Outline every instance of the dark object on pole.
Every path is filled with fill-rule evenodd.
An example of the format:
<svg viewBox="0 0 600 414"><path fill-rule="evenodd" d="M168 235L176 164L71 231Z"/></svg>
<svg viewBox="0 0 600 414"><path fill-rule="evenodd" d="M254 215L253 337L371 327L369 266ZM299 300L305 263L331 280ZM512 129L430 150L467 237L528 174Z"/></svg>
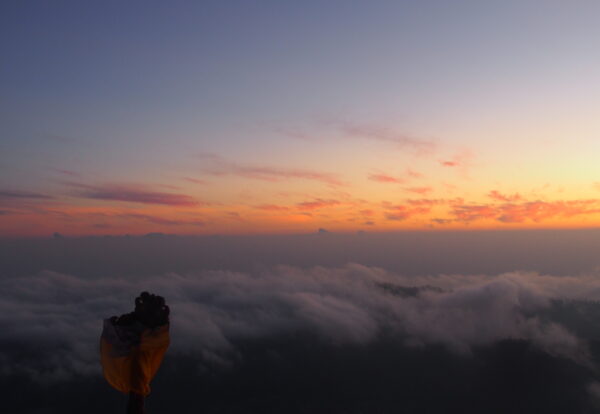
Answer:
<svg viewBox="0 0 600 414"><path fill-rule="evenodd" d="M159 368L170 341L169 334L169 318L170 310L163 297L143 292L135 300L135 308L134 312L112 317L104 320L104 326L100 343L100 353L104 376L111 386L120 391L129 395L128 414L144 414L144 397L150 393L150 382Z"/></svg>

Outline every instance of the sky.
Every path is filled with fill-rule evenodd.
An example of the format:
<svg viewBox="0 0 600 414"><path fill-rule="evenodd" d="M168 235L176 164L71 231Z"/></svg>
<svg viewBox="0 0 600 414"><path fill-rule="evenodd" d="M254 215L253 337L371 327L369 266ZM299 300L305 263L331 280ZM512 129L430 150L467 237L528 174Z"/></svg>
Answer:
<svg viewBox="0 0 600 414"><path fill-rule="evenodd" d="M591 1L459 1L291 2L269 1L205 1L1 2L0 13L0 235L10 237L48 236L55 232L74 236L162 232L178 234L254 234L332 232L357 232L555 228L592 228L600 225L600 122L596 114L600 103L600 54L597 48L599 3Z"/></svg>

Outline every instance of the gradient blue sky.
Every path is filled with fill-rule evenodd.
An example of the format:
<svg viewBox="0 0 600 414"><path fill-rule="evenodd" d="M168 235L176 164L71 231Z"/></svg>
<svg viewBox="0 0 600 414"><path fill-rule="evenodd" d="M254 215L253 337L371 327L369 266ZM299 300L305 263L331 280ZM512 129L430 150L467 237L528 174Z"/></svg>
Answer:
<svg viewBox="0 0 600 414"><path fill-rule="evenodd" d="M153 203L133 201L140 191L186 195L212 208L181 213L201 218L207 232L246 232L264 228L269 219L247 217L245 228L223 223L218 214L241 213L258 205L294 206L316 200L334 200L351 208L373 210L379 220L368 220L384 231L400 224L422 229L438 216L460 228L466 221L455 213L457 206L487 206L490 191L519 195L519 203L578 203L598 197L600 129L597 113L600 102L599 2L589 1L386 1L364 2L332 1L77 2L4 1L0 6L0 190L4 192L0 229L11 234L32 234L26 222L47 207L29 193L50 197L52 208L65 214L71 207L106 208L107 214L151 214L173 221L173 212L149 210ZM411 193L447 200L461 198L450 209L413 220L389 220L385 207L409 202ZM595 206L584 211L515 220L515 224L582 227L599 224ZM311 229L322 225L351 231L361 227L349 212L333 211L297 227L272 224L267 231ZM89 218L69 212L78 226L54 218L53 229L83 234L95 231ZM84 186L134 191L125 197L84 197L74 189ZM423 174L421 180L391 187L368 177L379 175L397 178L410 169ZM318 179L295 176L285 169L336 175L344 188L333 189ZM425 155L413 145L390 145L390 136L435 144ZM277 168L277 179L246 172L249 168ZM501 225L500 214L492 212L479 223L485 228ZM129 223L105 223L107 232L131 231ZM294 192L295 199L285 202L278 198L281 192ZM219 165L206 165L206 154L219 157ZM159 229L137 223L133 228L142 231ZM330 216L345 217L348 223L331 222ZM190 178L206 182L200 187L184 179ZM445 160L460 168L441 168Z"/></svg>

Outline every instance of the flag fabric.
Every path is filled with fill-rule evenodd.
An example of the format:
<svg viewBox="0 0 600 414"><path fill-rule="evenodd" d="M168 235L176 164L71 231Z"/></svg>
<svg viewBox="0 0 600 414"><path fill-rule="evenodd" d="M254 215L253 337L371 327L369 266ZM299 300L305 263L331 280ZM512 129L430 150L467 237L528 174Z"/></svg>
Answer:
<svg viewBox="0 0 600 414"><path fill-rule="evenodd" d="M101 362L105 378L111 386L120 391L127 394L132 392L146 397L150 392L150 383L160 366L170 342L169 323L154 327L150 327L134 319L125 324L118 324L123 318L113 317L105 320L100 342L100 348Z"/></svg>

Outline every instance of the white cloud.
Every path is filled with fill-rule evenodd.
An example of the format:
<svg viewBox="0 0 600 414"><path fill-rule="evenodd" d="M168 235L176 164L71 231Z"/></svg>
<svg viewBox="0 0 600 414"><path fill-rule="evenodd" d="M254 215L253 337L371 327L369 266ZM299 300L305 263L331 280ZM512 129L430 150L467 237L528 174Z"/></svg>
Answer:
<svg viewBox="0 0 600 414"><path fill-rule="evenodd" d="M444 275L421 277L407 277L356 264L338 268L317 267L306 269L282 266L251 274L227 271L205 271L183 275L173 273L148 277L87 279L45 271L35 276L0 280L0 315L1 373L21 372L35 374L37 378L59 379L74 373L86 374L98 372L97 346L103 318L127 312L133 308L133 300L144 289L165 297L172 310L172 352L198 355L224 361L235 354L234 342L248 338L260 338L291 333L309 333L333 344L365 343L374 339L383 331L395 333L404 344L442 344L459 352L468 353L472 347L510 338L527 340L551 354L570 358L581 364L588 364L586 344L565 327L540 317L539 312L550 307L552 298L581 299L587 300L600 297L600 281L594 277L558 277L516 272L497 276ZM411 294L401 294L411 287L420 287Z"/></svg>

